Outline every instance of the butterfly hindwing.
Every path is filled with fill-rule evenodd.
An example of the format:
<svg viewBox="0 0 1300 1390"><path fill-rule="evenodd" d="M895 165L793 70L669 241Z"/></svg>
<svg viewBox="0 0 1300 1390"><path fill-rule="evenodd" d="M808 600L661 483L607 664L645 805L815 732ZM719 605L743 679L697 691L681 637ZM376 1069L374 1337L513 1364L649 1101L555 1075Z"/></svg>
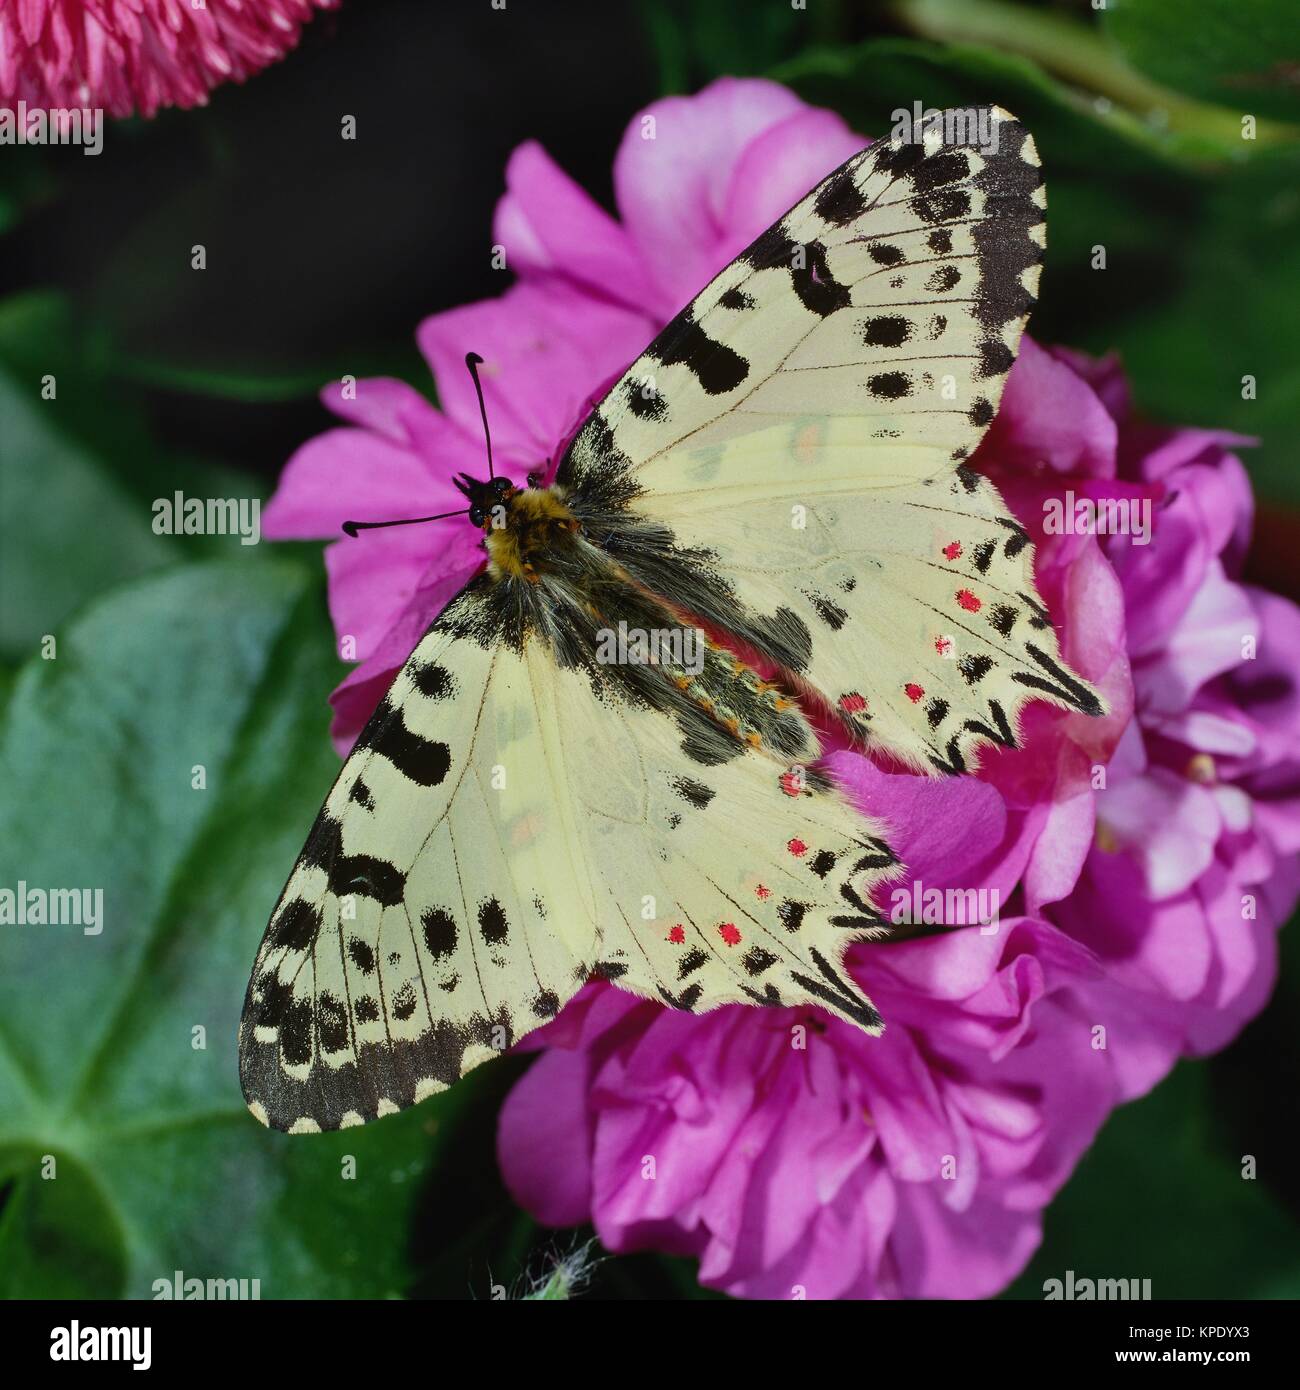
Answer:
<svg viewBox="0 0 1300 1390"><path fill-rule="evenodd" d="M273 1127L299 1132L337 1128L391 1113L440 1090L551 1018L592 973L671 1007L700 1011L725 1003L820 1004L875 1032L880 1017L841 967L846 946L884 931L871 894L897 867L880 829L853 811L823 776L778 752L727 735L658 667L603 666L596 658L597 619L571 611L565 660L543 633L570 606L563 587L546 577L535 587L479 579L455 600L414 652L344 766L277 906L254 967L241 1032L241 1076L253 1113ZM725 709L747 710L754 734L816 752L815 738L793 708L781 718L800 725L794 737L773 712L759 713L752 673L714 650L698 678ZM647 620L644 595L608 580L600 623L623 627ZM505 619L521 612L531 615L521 628Z"/></svg>
<svg viewBox="0 0 1300 1390"><path fill-rule="evenodd" d="M573 794L601 942L593 971L651 999L693 1012L724 1004L825 1005L872 1033L880 1030L879 1015L841 968L844 951L853 941L883 935L886 927L873 905L873 893L898 867L879 826L859 814L815 771L732 739L724 754L698 749L664 713L629 695L616 669L594 689L584 673L556 666L546 651L530 647L539 693L556 711L566 782Z"/></svg>

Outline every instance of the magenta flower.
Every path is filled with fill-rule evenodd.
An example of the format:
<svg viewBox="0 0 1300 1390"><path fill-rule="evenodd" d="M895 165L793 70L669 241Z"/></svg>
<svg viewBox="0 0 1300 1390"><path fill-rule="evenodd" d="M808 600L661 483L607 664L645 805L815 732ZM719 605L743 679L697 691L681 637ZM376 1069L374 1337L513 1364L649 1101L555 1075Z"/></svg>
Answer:
<svg viewBox="0 0 1300 1390"><path fill-rule="evenodd" d="M993 476L1037 543L1037 577L1071 664L1105 692L1112 712L1104 722L1031 705L1020 749L988 756L978 778L935 780L886 770L842 747L829 760L863 809L886 820L909 874L896 891L959 890L1000 905L996 923L856 948L850 963L889 1023L879 1040L812 1010L725 1009L690 1017L594 983L527 1045L544 1050L504 1106L498 1142L502 1169L518 1201L548 1224L593 1222L608 1249L655 1248L698 1255L701 1281L742 1296L971 1297L996 1293L1024 1266L1039 1238L1042 1213L1113 1106L1150 1088L1181 1055L1221 1047L1261 1005L1273 981L1273 935L1300 890L1300 612L1238 582L1251 499L1230 435L1153 430L1131 420L1119 368L1024 342L995 423L973 462ZM417 515L457 507L451 474L482 469L478 410L461 358L479 351L497 449L511 473L546 469L596 394L711 275L861 142L836 118L766 81L720 81L693 98L660 101L631 124L614 166L620 221L609 218L533 144L514 152L494 231L518 280L501 298L433 317L419 331L444 411L395 381L364 381L324 398L352 426L313 439L292 458L264 521L268 535L335 536L341 519ZM387 532L382 543L337 542L326 551L334 622L360 662L334 696L336 739L346 748L430 619L480 562L470 528ZM1080 498L1150 520L1151 534L1092 534L1054 521Z"/></svg>
<svg viewBox="0 0 1300 1390"><path fill-rule="evenodd" d="M0 7L0 105L14 106L20 99L33 108L104 107L112 116L154 115L161 106L201 106L212 88L225 81L241 81L283 56L297 44L302 26L319 9L334 8L339 0L208 0L200 6L185 0L15 0Z"/></svg>

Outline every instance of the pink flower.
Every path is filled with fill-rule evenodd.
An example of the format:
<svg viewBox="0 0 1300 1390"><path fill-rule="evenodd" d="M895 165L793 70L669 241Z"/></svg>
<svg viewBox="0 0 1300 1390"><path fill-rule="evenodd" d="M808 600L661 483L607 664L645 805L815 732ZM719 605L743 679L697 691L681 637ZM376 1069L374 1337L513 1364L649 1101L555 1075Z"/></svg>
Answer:
<svg viewBox="0 0 1300 1390"><path fill-rule="evenodd" d="M240 81L282 57L297 44L301 28L317 9L334 8L339 0L210 0L198 7L185 0L7 0L0 8L0 105L14 106L20 99L33 108L105 107L113 116L154 115L163 106L191 107L205 103L209 90L224 81Z"/></svg>
<svg viewBox="0 0 1300 1390"><path fill-rule="evenodd" d="M695 1018L594 983L526 1045L544 1050L503 1108L498 1153L511 1191L544 1222L592 1221L609 1249L659 1248L698 1255L702 1281L742 1296L975 1297L997 1292L1022 1268L1039 1239L1041 1213L1114 1106L1154 1085L1180 1055L1221 1046L1261 1004L1273 979L1272 936L1297 894L1300 839L1300 616L1291 605L1238 583L1251 499L1230 437L1203 431L1154 431L1131 420L1119 369L1025 341L994 424L974 461L994 478L1037 543L1037 576L1069 661L1108 696L1105 721L1029 706L1021 748L987 757L978 778L935 780L886 770L840 747L829 762L864 809L885 819L909 874L896 891L960 890L1001 906L998 923L855 948L851 966L887 1018L880 1040L810 1010L723 1009ZM419 330L444 412L398 382L358 382L354 400L330 387L325 402L352 425L312 440L293 457L265 519L268 535L333 536L344 517L386 519L454 508L451 473L483 470L478 411L462 355L479 351L494 439L505 472L545 471L595 395L714 272L862 142L837 119L765 81L720 81L693 98L661 101L631 123L614 166L620 220L609 218L533 144L514 152L494 231L519 279L501 298L434 317ZM361 662L335 694L335 737L346 747L434 613L480 562L472 530L387 532L382 543L338 542L327 550L332 612ZM1152 543L1052 524L1070 494L1154 516Z"/></svg>

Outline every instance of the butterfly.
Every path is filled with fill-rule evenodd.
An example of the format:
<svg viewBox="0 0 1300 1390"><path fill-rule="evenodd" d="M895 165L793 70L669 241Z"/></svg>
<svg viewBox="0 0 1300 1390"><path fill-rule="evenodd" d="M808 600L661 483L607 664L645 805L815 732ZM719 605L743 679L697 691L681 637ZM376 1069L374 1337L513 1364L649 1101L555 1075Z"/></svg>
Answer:
<svg viewBox="0 0 1300 1390"><path fill-rule="evenodd" d="M265 931L248 988L239 1037L243 1093L260 1122L298 1134L361 1124L424 1100L549 1020L593 976L680 1011L731 1005L816 1007L877 1035L884 1021L844 966L846 947L889 934L876 895L899 868L885 825L862 816L817 765L822 745L808 711L837 722L855 744L939 777L973 769L983 746L1016 747L1019 709L1031 699L1098 716L1104 700L1064 663L1033 577L1031 540L988 480L965 464L993 417L1035 295L1045 238L1043 178L1031 136L1007 111L987 106L969 123L931 122L922 139L880 141L848 160L754 242L673 319L584 420L547 487L495 475L460 479L469 523L483 529L486 564L429 627L363 731L316 820Z"/></svg>

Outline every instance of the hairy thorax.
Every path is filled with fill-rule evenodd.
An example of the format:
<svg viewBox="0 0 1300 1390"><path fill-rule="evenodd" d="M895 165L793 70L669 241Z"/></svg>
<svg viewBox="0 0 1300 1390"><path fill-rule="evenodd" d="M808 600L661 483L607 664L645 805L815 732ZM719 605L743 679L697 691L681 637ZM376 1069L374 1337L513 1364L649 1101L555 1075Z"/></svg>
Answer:
<svg viewBox="0 0 1300 1390"><path fill-rule="evenodd" d="M495 578L511 577L535 583L546 569L548 560L564 547L580 529L579 523L555 489L516 489L507 494L488 519L485 542L489 560L489 573Z"/></svg>
<svg viewBox="0 0 1300 1390"><path fill-rule="evenodd" d="M692 713L697 745L709 742L706 725L718 742L708 756L716 760L732 755L724 746L729 739L787 760L816 756L816 740L804 716L785 691L700 630L688 603L675 602L642 586L594 539L568 505L563 489L510 489L484 518L490 577L499 585L503 602L520 607L520 625L547 637L559 665L578 664L665 712ZM661 638L671 650L674 635L689 632L696 658L688 663L658 656L647 665L635 659L607 664L611 637Z"/></svg>

